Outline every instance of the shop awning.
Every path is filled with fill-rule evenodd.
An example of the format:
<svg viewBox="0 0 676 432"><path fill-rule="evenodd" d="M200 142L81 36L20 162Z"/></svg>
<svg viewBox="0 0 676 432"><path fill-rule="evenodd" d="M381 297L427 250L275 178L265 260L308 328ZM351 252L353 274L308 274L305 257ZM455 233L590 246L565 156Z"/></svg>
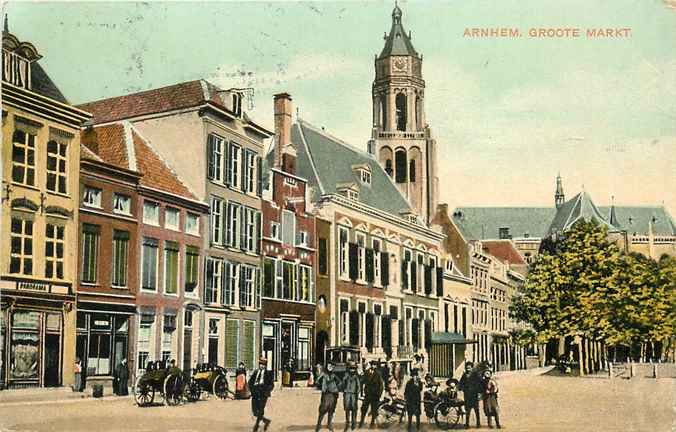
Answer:
<svg viewBox="0 0 676 432"><path fill-rule="evenodd" d="M104 303L84 301L77 301L77 308L79 311L100 312L116 313L125 314L136 314L136 306L133 304L111 303Z"/></svg>
<svg viewBox="0 0 676 432"><path fill-rule="evenodd" d="M431 336L431 344L473 344L478 342L474 340L466 339L461 333L447 332L433 332Z"/></svg>

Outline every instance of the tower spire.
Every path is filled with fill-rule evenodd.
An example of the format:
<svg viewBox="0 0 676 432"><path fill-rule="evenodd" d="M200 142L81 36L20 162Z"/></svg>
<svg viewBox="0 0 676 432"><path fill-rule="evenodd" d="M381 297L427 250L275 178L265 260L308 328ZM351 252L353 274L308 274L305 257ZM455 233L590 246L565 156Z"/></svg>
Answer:
<svg viewBox="0 0 676 432"><path fill-rule="evenodd" d="M9 32L8 27L8 14L5 14L4 19L3 31L4 33L8 33Z"/></svg>
<svg viewBox="0 0 676 432"><path fill-rule="evenodd" d="M557 175L556 180L555 202L555 205L557 209L561 207L561 206L565 201L565 197L562 184L562 180L559 172Z"/></svg>

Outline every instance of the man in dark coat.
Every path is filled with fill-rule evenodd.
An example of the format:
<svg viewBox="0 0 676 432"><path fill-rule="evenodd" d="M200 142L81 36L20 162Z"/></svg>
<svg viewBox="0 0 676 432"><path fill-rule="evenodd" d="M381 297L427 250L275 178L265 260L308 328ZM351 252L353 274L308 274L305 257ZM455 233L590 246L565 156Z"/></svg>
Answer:
<svg viewBox="0 0 676 432"><path fill-rule="evenodd" d="M333 432L333 426L332 422L335 411L340 388L343 385L340 379L334 372L334 365L330 363L326 366L326 371L317 379L321 381L321 396L317 422L315 430L317 432L321 429L321 424L323 420L324 416L328 414L327 428L332 432Z"/></svg>
<svg viewBox="0 0 676 432"><path fill-rule="evenodd" d="M127 363L127 359L123 358L116 368L115 372L114 383L114 388L117 395L122 396L128 396L128 383L129 373Z"/></svg>
<svg viewBox="0 0 676 432"><path fill-rule="evenodd" d="M343 379L342 386L344 407L346 418L346 422L344 431L347 431L349 426L353 431L356 427L356 418L358 398L360 387L360 380L357 374L357 365L353 362L348 363L348 373Z"/></svg>
<svg viewBox="0 0 676 432"><path fill-rule="evenodd" d="M363 427L365 418L370 408L371 416L371 427L375 426L375 420L377 416L378 407L384 386L382 378L376 370L376 366L375 362L372 362L369 368L367 368L362 380L362 392L364 396L364 400L362 404L360 424L359 427Z"/></svg>
<svg viewBox="0 0 676 432"><path fill-rule="evenodd" d="M408 418L408 432L412 432L412 419L414 415L416 418L416 430L420 430L421 400L422 382L419 377L417 368L411 371L411 377L405 387L404 395L406 403Z"/></svg>
<svg viewBox="0 0 676 432"><path fill-rule="evenodd" d="M478 403L479 397L482 391L480 378L473 369L473 363L467 361L465 365L465 370L459 382L459 389L463 391L464 396L465 416L465 427L469 429L469 425L471 410L474 410L476 421L476 427L480 429L479 401Z"/></svg>
<svg viewBox="0 0 676 432"><path fill-rule="evenodd" d="M267 362L267 358L261 357L259 360L259 368L252 373L249 380L248 385L251 392L251 401L252 413L257 418L253 429L254 432L258 431L261 420L264 424L264 431L268 430L271 420L264 417L266 404L269 397L274 386L274 379L272 371L266 370Z"/></svg>

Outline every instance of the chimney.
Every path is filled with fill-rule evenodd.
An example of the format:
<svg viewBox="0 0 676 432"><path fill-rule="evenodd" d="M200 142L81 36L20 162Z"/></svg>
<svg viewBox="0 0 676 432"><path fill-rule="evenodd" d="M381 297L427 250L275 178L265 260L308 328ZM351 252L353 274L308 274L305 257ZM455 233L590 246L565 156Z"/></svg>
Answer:
<svg viewBox="0 0 676 432"><path fill-rule="evenodd" d="M274 167L287 173L295 175L296 155L296 150L291 140L292 108L292 98L287 92L274 95L275 140L274 157Z"/></svg>

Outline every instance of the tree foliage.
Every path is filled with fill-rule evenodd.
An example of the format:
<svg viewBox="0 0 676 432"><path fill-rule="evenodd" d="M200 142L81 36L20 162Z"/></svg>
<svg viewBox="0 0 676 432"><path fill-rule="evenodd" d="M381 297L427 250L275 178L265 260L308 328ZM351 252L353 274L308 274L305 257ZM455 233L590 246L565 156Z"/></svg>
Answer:
<svg viewBox="0 0 676 432"><path fill-rule="evenodd" d="M676 259L665 256L658 262L639 254L623 254L613 242L609 241L606 228L591 222L579 221L558 241L548 243L534 264L521 291L513 301L510 312L513 318L528 323L537 334L537 338L542 341L557 337L576 335L605 340L610 344L628 345L634 342L662 342L673 337L676 319L674 310L676 286Z"/></svg>

